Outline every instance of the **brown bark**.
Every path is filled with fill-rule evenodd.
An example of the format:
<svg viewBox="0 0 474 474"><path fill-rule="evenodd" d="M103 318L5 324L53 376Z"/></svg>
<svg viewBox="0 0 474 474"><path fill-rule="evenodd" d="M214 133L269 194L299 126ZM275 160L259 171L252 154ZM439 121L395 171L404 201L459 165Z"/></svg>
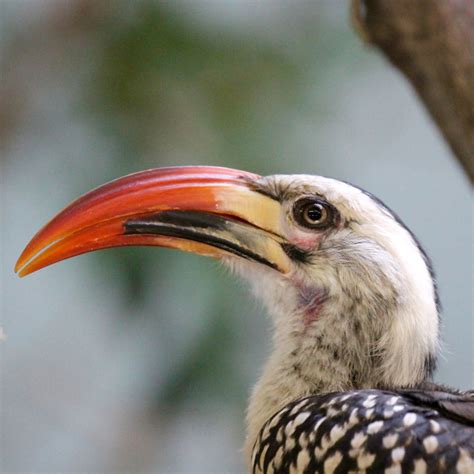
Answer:
<svg viewBox="0 0 474 474"><path fill-rule="evenodd" d="M352 0L353 18L357 29L365 41L377 45L389 59L410 81L426 106L461 164L472 182L474 182L474 0Z"/></svg>

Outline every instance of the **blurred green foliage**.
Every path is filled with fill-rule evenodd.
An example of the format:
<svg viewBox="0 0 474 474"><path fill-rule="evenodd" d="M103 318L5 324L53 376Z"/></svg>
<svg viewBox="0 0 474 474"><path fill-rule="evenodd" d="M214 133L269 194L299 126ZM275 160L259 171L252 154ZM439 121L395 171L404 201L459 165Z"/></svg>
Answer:
<svg viewBox="0 0 474 474"><path fill-rule="evenodd" d="M259 109L266 100L276 101L281 106L288 107L295 99L295 84L302 72L280 49L252 39L213 33L195 28L181 16L157 2L141 4L133 19L118 29L114 23L109 34L105 34L101 60L91 84L92 100L96 114L120 137L126 146L124 154L130 158L129 146L136 152L146 152L156 139L171 134L176 140L193 141L200 126L192 123L194 119L213 129L222 142L218 152L231 161L228 152L233 152L238 163L242 163L244 154L254 151L245 144L251 131L258 136Z"/></svg>

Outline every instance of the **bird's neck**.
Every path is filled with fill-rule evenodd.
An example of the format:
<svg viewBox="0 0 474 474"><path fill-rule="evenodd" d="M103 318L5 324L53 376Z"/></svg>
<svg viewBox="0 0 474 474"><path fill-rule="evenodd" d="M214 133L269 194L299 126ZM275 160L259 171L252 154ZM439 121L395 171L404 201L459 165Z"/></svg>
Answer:
<svg viewBox="0 0 474 474"><path fill-rule="evenodd" d="M314 292L314 298L310 305L313 315L308 314L308 308L293 308L287 314L277 315L272 352L265 366L263 374L256 385L251 396L247 416L247 433L246 451L249 456L252 445L265 421L279 409L294 400L310 394L374 386L376 384L374 364L369 355L371 342L362 330L358 314L348 318L339 302L321 292ZM358 310L352 307L353 312Z"/></svg>
<svg viewBox="0 0 474 474"><path fill-rule="evenodd" d="M395 376L390 375L384 361L383 335L390 334L390 326L406 308L394 299L390 302L388 294L381 306L367 305L364 298L347 298L341 293L328 294L323 291L313 290L312 297L307 298L307 304L301 307L301 293L274 306L281 309L281 314L274 315L275 327L273 350L265 366L263 374L253 390L247 413L247 437L245 449L248 459L259 431L265 422L278 410L290 402L311 394L365 388L407 386L419 384L427 375L417 369L419 363L414 360L412 369L404 379L400 373L406 369L401 366ZM291 301L297 301L298 305L292 305ZM314 312L309 315L308 308ZM302 295L304 300L309 295Z"/></svg>
<svg viewBox="0 0 474 474"><path fill-rule="evenodd" d="M260 429L270 416L289 402L310 394L364 388L389 388L414 386L426 380L430 373L438 348L438 319L433 282L421 256L407 233L407 244L402 248L413 268L397 255L395 250L389 252L369 241L364 248L360 242L345 242L339 250L337 259L324 254L324 249L320 248L317 262L313 262L310 273L296 272L287 277L278 279L264 273L251 275L253 291L262 298L274 323L273 351L252 394L248 408L246 451L249 459L252 446Z"/></svg>

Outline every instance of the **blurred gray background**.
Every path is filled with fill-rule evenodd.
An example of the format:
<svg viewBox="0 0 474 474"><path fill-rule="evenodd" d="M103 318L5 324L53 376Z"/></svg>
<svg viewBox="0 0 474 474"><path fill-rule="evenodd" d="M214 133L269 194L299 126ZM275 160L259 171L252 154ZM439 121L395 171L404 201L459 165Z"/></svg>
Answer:
<svg viewBox="0 0 474 474"><path fill-rule="evenodd" d="M473 387L472 250L472 195L468 181L406 81L374 50L364 47L350 28L347 1L159 1L29 0L1 1L0 145L1 149L1 324L8 338L1 343L1 472L242 472L243 417L247 397L269 348L270 335L262 309L250 299L243 285L212 260L168 250L147 248L109 250L69 260L21 280L13 274L14 262L29 239L51 217L79 194L126 173L158 166L196 164L224 165L263 174L284 173L323 174L352 182L373 192L399 213L424 244L435 263L442 300L444 353L436 380L462 388Z"/></svg>

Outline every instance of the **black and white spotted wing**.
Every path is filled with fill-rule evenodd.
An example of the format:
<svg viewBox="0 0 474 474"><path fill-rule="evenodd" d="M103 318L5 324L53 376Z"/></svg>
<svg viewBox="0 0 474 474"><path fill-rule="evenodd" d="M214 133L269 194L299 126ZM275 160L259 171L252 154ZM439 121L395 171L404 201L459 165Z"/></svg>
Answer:
<svg viewBox="0 0 474 474"><path fill-rule="evenodd" d="M451 473L474 474L474 394L467 395L411 390L391 391L369 390L358 390L312 396L292 402L278 412L265 423L255 443L252 458L252 472L268 474L307 473L368 473L418 473L422 474Z"/></svg>

